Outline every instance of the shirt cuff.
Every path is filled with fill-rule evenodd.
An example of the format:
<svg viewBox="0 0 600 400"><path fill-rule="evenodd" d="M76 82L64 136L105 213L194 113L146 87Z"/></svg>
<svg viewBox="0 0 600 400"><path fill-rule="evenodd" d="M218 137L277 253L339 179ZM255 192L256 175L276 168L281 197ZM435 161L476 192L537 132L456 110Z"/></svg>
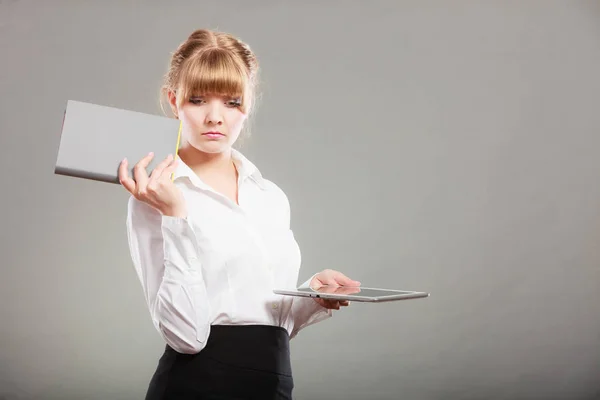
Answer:
<svg viewBox="0 0 600 400"><path fill-rule="evenodd" d="M312 298L302 297L295 297L292 304L292 313L294 324L290 337L291 338L295 337L300 330L314 324L329 318L332 316L332 310L322 306Z"/></svg>

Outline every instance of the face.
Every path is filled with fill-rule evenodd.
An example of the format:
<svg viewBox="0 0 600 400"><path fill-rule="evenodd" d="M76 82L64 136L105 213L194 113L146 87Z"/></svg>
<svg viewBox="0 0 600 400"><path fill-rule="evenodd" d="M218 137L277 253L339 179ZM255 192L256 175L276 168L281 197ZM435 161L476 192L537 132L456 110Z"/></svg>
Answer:
<svg viewBox="0 0 600 400"><path fill-rule="evenodd" d="M181 107L177 106L174 94L170 93L169 98L173 111L182 122L182 143L186 142L197 150L207 153L219 153L229 150L238 138L247 116L239 107L240 103L239 99L213 95L193 97L184 101Z"/></svg>

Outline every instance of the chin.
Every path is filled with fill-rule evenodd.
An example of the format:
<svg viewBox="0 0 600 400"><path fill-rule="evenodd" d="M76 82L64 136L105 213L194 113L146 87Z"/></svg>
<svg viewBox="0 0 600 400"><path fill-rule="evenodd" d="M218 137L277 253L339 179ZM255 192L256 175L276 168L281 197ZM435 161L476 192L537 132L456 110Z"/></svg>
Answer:
<svg viewBox="0 0 600 400"><path fill-rule="evenodd" d="M231 149L231 144L226 141L207 141L205 142L203 141L199 143L193 143L192 146L197 150L205 153L214 154L221 153L227 151Z"/></svg>

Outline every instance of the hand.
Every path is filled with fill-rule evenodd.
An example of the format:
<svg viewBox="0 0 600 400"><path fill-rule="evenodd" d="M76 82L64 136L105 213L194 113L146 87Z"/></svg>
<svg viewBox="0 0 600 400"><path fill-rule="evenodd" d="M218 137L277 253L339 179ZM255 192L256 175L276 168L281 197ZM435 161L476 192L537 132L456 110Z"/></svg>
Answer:
<svg viewBox="0 0 600 400"><path fill-rule="evenodd" d="M360 286L360 282L350 279L340 272L333 270L327 269L314 276L309 285L312 289L316 290L325 285L329 286L324 290L327 291L330 287L343 286L350 286L355 287ZM348 306L350 302L346 301L333 300L318 298L314 298L315 301L325 308L339 310L341 306Z"/></svg>
<svg viewBox="0 0 600 400"><path fill-rule="evenodd" d="M148 177L146 169L155 154L150 153L139 161L134 167L134 176L135 180L130 177L128 173L128 163L127 158L123 160L119 167L119 181L135 198L150 205L164 215L169 216L186 217L187 215L185 200L182 193L171 180L171 174L175 171L178 162L170 155L156 166Z"/></svg>

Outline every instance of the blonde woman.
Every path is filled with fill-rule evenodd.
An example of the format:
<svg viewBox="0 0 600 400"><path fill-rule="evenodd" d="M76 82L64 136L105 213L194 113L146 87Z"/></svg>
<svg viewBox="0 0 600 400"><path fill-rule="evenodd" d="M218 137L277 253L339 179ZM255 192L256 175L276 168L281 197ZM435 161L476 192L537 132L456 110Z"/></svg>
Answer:
<svg viewBox="0 0 600 400"><path fill-rule="evenodd" d="M128 160L123 160L119 173L121 183L132 195L128 204L127 231L132 260L141 283L154 325L166 343L165 351L152 378L146 395L146 399L291 399L294 387L290 361L289 342L301 329L330 317L333 309L338 309L348 303L274 295L272 290L277 287L296 287L302 255L290 227L290 208L287 196L276 184L263 177L257 167L233 147L251 111L255 95L258 66L256 58L249 46L229 34L197 29L173 53L162 91L163 98L182 125L182 138L177 160L172 155L161 162L148 176L146 169L154 154L136 161L133 177L128 176ZM329 284L355 286L361 284L334 270L326 270L313 276L305 283L314 286Z"/></svg>

